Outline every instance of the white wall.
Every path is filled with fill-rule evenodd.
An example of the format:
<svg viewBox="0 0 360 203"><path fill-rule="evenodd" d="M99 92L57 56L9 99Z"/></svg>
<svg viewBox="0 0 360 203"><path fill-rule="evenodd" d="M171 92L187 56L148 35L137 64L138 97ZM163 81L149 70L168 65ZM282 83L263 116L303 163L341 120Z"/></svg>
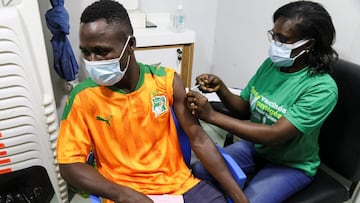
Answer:
<svg viewBox="0 0 360 203"><path fill-rule="evenodd" d="M189 0L183 0L183 5L186 15L186 26L195 31L196 35L194 52L193 71L193 78L197 75L204 72L210 72L211 68L212 58L213 44L215 36L215 25L217 9L217 0L199 0L195 1ZM70 20L70 34L68 37L72 45L73 50L77 58L80 59L78 35L80 16L85 7L96 0L65 0L65 7L69 14ZM150 1L144 0L139 0L139 9L147 13L162 12L174 12L177 6L177 0L154 0ZM58 108L58 114L61 115L65 100L68 92L64 88L64 81L54 72L52 67L50 67L51 71L54 90ZM43 22L43 27L48 53L49 63L53 64L51 43L50 45L51 34L46 26L44 14L51 6L49 1L39 0L41 14ZM80 78L83 78L84 74L80 62ZM202 13L199 10L201 7Z"/></svg>
<svg viewBox="0 0 360 203"><path fill-rule="evenodd" d="M196 32L196 36L193 67L193 84L195 77L201 73L213 73L219 75L230 87L244 87L250 78L255 72L260 64L267 56L268 43L266 33L266 31L272 28L272 15L275 9L288 2L287 0L273 0L269 1L255 0L229 0L225 1L211 0L183 0L184 9L186 13L186 26ZM360 40L356 37L360 31L360 0L345 0L341 1L333 0L319 0L325 7L331 15L337 31L337 39L334 47L340 55L340 57L360 64ZM83 9L94 0L65 0L65 6L70 16L70 33L69 38L76 56L79 58L80 54L78 47L78 37L79 21L80 15ZM171 12L175 10L177 4L177 0L139 0L139 8L145 12L149 13L160 12ZM51 67L51 71L55 95L58 103L59 112L62 112L62 105L67 93L64 89L64 81L59 78ZM52 55L50 42L51 36L43 19L44 30L48 52L49 61L52 65ZM42 17L50 5L49 1L39 1ZM83 75L82 68L80 73Z"/></svg>
<svg viewBox="0 0 360 203"><path fill-rule="evenodd" d="M189 0L183 0L183 5L186 15L186 26L190 29L194 30L196 34L193 67L193 75L197 75L204 72L209 72L211 67L213 44L215 36L215 31L217 7L217 0L199 0L195 1ZM80 59L80 52L78 48L79 44L78 39L78 34L80 18L81 13L85 7L96 0L65 0L65 5L70 17L70 33L69 38L76 56ZM154 0L150 1L144 0L139 0L139 9L147 13L162 12L171 12L175 11L178 0ZM39 1L41 5L41 12L44 13L50 8L50 3L46 1ZM47 29L46 24L43 23L47 41L51 40L50 32ZM51 49L50 43L47 42L48 49ZM203 13L199 12L200 7ZM50 59L53 55L49 55Z"/></svg>
<svg viewBox="0 0 360 203"><path fill-rule="evenodd" d="M244 87L267 55L268 46L269 44L267 38L266 31L272 28L272 14L278 7L290 1L284 0L274 0L270 1L256 0L247 1L230 0L226 1L219 1L218 10L218 17L216 23L215 39L212 72L220 76L230 87ZM360 64L360 41L358 37L360 30L360 0L345 0L341 1L333 0L319 0L329 12L332 17L337 33L336 43L334 47L338 52L340 57Z"/></svg>
<svg viewBox="0 0 360 203"><path fill-rule="evenodd" d="M217 4L217 0L199 0L195 1L189 0L183 0L183 5L186 15L186 26L190 29L194 30L196 34L194 55L193 68L193 76L197 75L204 72L209 72L211 67L213 52L212 54L215 31L214 33L216 22ZM78 38L79 20L82 10L94 0L79 0L73 1L69 0L65 2L65 6L70 15L71 32L69 36L71 42L72 42L74 51L80 56L80 53L78 49ZM166 12L174 12L177 6L177 0L139 0L139 9L147 13ZM199 8L202 8L202 13L199 12Z"/></svg>
<svg viewBox="0 0 360 203"><path fill-rule="evenodd" d="M202 73L211 71L212 58L213 54L213 48L215 35L215 31L217 12L218 0L183 0L183 5L186 15L186 26L194 31L196 35L194 52L193 71L193 78L192 80L194 84L195 76L196 76ZM173 12L176 8L178 0L139 0L140 9L146 12Z"/></svg>
<svg viewBox="0 0 360 203"><path fill-rule="evenodd" d="M266 31L272 28L272 15L276 8L288 2L287 0L229 0L225 1L217 0L183 0L184 8L187 15L187 26L196 32L196 37L193 70L193 80L199 73L212 72L219 75L230 87L243 87L254 73L260 64L267 56L268 43L266 33ZM340 57L351 61L360 64L360 41L358 37L360 32L360 0L319 0L318 2L322 3L332 16L337 32L337 40L335 44L335 48L340 55ZM75 53L79 58L78 39L79 18L82 11L88 4L95 0L65 0L65 6L70 15L70 26L71 26L69 38L72 44ZM146 12L171 12L176 8L177 0L139 0L140 9ZM55 96L57 103L59 116L62 114L64 100L67 93L63 87L64 81L60 79L54 71L52 67L50 67ZM44 15L47 10L51 7L48 0L39 0L39 4L43 23L43 27L48 53L49 63L53 65L52 52L50 42L51 36L46 26ZM360 203L360 199L355 202Z"/></svg>

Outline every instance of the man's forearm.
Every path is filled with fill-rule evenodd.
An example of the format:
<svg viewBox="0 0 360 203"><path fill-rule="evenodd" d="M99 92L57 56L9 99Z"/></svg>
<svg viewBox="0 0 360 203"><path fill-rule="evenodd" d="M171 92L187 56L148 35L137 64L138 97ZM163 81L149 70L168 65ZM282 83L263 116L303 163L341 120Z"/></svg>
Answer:
<svg viewBox="0 0 360 203"><path fill-rule="evenodd" d="M76 187L92 194L100 195L101 196L112 200L116 199L118 194L117 189L117 185L109 181L105 178L91 166L83 163L74 163L72 164L60 164L60 170L61 174L66 181L70 184Z"/></svg>
<svg viewBox="0 0 360 203"><path fill-rule="evenodd" d="M218 150L211 140L209 138L200 143L203 143L198 145L199 144L194 143L193 150L196 155L211 175L216 179L231 198L237 203L248 203L247 199L245 195L242 191L240 187L236 182L232 176L226 165L226 164Z"/></svg>

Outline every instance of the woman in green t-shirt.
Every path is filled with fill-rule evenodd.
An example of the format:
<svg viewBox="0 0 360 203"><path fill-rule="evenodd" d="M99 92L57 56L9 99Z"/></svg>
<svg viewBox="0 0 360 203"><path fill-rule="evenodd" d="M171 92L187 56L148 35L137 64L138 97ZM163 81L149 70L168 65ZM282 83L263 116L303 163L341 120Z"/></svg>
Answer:
<svg viewBox="0 0 360 203"><path fill-rule="evenodd" d="M323 6L317 3L309 1L299 1L289 3L276 10L273 16L274 27L268 33L270 42L269 55L239 95L232 94L220 78L210 74L203 74L195 78L200 90L205 93L216 92L224 105L232 112L250 121L246 121L234 118L213 110L205 97L193 91L188 92L188 108L197 118L227 130L243 139L225 148L245 173L255 175L243 190L251 203L277 203L282 202L292 195L306 186L312 181L320 162L318 153L319 147L317 142L321 126L336 105L338 93L336 84L329 74L333 62L337 60L338 56L332 46L335 36L335 30L330 16ZM204 179L212 179L200 163L194 164L193 173L198 177Z"/></svg>

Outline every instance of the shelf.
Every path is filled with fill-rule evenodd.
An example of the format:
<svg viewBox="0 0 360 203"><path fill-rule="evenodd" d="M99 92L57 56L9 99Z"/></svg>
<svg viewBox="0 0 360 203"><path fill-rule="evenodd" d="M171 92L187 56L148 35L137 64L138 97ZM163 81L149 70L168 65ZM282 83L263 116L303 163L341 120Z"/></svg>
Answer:
<svg viewBox="0 0 360 203"><path fill-rule="evenodd" d="M156 46L169 45L186 44L190 44L195 43L195 32L189 29L185 29L185 31L180 33L175 32L172 30L170 18L171 15L167 13L157 13L153 14L149 13L151 14L146 14L147 20L153 22L158 26L155 28L138 28L134 29L134 35L136 38L136 47L145 47Z"/></svg>

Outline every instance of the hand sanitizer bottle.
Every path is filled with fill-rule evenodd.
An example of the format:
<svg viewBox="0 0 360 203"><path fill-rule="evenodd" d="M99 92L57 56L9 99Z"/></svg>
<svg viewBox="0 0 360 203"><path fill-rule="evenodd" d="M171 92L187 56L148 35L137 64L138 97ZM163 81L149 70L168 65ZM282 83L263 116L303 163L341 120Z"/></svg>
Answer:
<svg viewBox="0 0 360 203"><path fill-rule="evenodd" d="M183 32L185 29L185 13L183 9L182 1L180 0L179 1L179 2L173 18L174 22L173 24L175 32Z"/></svg>

